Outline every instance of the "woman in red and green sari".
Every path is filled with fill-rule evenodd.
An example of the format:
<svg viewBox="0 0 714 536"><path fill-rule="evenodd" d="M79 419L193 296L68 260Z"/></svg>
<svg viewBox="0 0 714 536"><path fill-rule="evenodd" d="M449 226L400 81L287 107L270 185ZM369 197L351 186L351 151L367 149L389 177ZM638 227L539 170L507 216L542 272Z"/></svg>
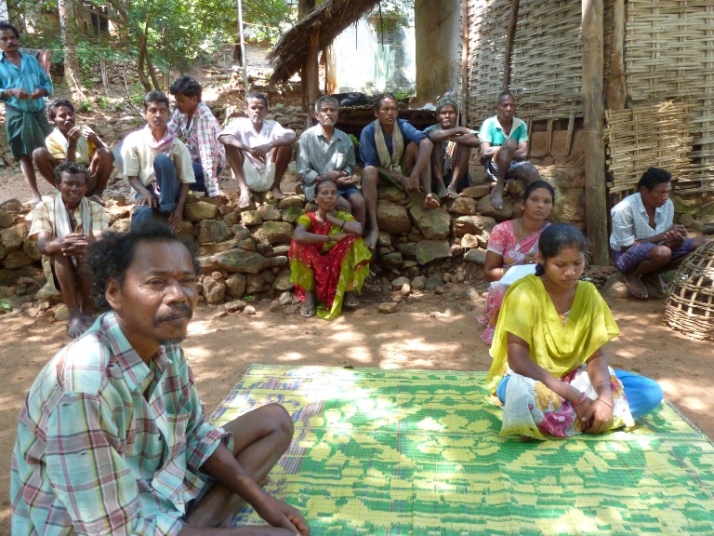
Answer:
<svg viewBox="0 0 714 536"><path fill-rule="evenodd" d="M364 281L369 273L370 252L362 238L362 225L347 212L336 211L337 187L331 180L323 180L316 185L315 200L318 206L318 211L306 213L298 219L289 254L291 274L291 281L296 284L295 295L304 302L299 314L307 318L316 314L323 319L333 319L340 315L342 306L355 308L358 304L353 291L360 292Z"/></svg>

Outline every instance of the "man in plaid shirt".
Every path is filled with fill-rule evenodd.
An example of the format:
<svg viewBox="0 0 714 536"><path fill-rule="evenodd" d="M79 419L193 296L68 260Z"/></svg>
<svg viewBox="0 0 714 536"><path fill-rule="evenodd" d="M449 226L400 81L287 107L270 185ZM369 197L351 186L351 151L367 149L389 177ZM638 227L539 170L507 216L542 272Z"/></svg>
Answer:
<svg viewBox="0 0 714 536"><path fill-rule="evenodd" d="M130 233L108 233L90 247L86 261L100 305L109 308L79 340L61 350L40 373L27 396L20 415L11 468L12 526L13 535L196 535L225 534L308 535L310 531L304 518L296 509L262 491L259 484L290 445L294 423L283 407L273 404L254 410L218 429L208 422L180 342L185 336L198 296L196 286L197 260L194 252L162 222L151 221ZM245 499L270 526L232 529L216 528L233 519L240 498Z"/></svg>
<svg viewBox="0 0 714 536"><path fill-rule="evenodd" d="M199 83L193 78L189 76L182 76L174 81L169 92L174 96L176 106L168 127L171 132L182 139L190 152L196 182L191 189L198 191L204 191L210 198L225 195L220 188L218 178L225 165L225 150L223 144L218 142L218 136L221 131L221 126L207 105L201 101L202 89Z"/></svg>

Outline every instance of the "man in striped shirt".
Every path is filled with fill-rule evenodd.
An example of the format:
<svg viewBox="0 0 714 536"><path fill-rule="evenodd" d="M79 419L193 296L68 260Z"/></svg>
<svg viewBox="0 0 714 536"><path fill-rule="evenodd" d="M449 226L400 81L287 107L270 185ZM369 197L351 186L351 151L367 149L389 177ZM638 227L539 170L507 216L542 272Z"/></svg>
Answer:
<svg viewBox="0 0 714 536"><path fill-rule="evenodd" d="M86 261L93 278L93 292L107 310L78 341L64 348L47 364L33 384L21 411L11 467L12 534L17 536L82 534L101 535L213 535L226 534L309 535L308 525L298 510L264 492L259 485L293 440L293 422L283 407L272 403L243 415L221 428L212 425L205 414L181 343L197 301L197 258L192 246L182 241L163 222L152 221L128 233L107 233L90 247ZM248 502L271 527L219 529L234 518L239 498Z"/></svg>

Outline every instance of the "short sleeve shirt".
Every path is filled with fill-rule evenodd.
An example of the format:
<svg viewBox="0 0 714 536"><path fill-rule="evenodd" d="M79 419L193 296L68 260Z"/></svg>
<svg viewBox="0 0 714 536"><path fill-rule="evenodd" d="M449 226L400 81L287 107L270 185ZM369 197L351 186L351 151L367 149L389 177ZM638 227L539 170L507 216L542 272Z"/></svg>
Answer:
<svg viewBox="0 0 714 536"><path fill-rule="evenodd" d="M69 144L68 140L62 132L56 127L45 140L45 144L50 154L57 159L66 160ZM96 145L89 143L82 135L77 139L75 163L89 165L96 151Z"/></svg>
<svg viewBox="0 0 714 536"><path fill-rule="evenodd" d="M154 141L150 130L146 127L129 134L124 141L121 151L123 162L123 177L138 177L143 185L147 186L156 180L153 164L155 157L162 153L152 149L150 144ZM190 154L184 143L175 137L165 154L171 159L175 167L179 182L186 184L196 183Z"/></svg>
<svg viewBox="0 0 714 536"><path fill-rule="evenodd" d="M611 209L612 231L610 238L610 246L612 250L619 251L624 247L630 247L635 241L651 237L664 232L673 225L674 215L674 204L670 198L664 205L655 209L655 229L649 225L649 217L644 206L640 193L637 192L626 197Z"/></svg>
<svg viewBox="0 0 714 536"><path fill-rule="evenodd" d="M518 143L528 141L528 132L526 123L518 118L513 117L513 124L510 133L506 133L498 120L496 115L485 120L480 129L478 136L481 142L487 142L494 146L501 146L508 138L512 138Z"/></svg>
<svg viewBox="0 0 714 536"><path fill-rule="evenodd" d="M279 138L285 134L293 131L285 128L277 122L273 120L264 120L260 131L256 132L250 119L241 117L233 120L219 135L234 135L243 145L251 148L266 144ZM253 163L258 170L263 171L265 164L248 153L247 156Z"/></svg>
<svg viewBox="0 0 714 536"><path fill-rule="evenodd" d="M41 202L34 208L32 222L28 235L33 236L43 232L49 233L52 238L56 238L55 219L55 211L54 200ZM90 212L92 223L91 227L93 235L108 229L108 219L105 211L103 207L94 201L87 199L90 207ZM78 206L73 213L77 225L73 232L86 234L80 207Z"/></svg>

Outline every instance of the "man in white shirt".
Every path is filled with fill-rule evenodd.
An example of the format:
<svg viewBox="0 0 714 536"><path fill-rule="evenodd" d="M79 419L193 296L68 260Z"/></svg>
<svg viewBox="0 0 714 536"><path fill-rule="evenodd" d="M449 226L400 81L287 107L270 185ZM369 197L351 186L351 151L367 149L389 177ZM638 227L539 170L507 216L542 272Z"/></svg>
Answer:
<svg viewBox="0 0 714 536"><path fill-rule="evenodd" d="M174 231L180 230L183 222L183 211L190 185L195 183L191 157L187 148L167 127L170 116L169 101L163 93L151 91L147 94L144 100L146 127L131 133L123 141L121 152L123 163L123 175L135 192L136 206L132 215L131 225L134 230L153 217L155 212L163 213Z"/></svg>
<svg viewBox="0 0 714 536"><path fill-rule="evenodd" d="M281 199L285 197L280 187L280 182L287 168L292 152L292 146L297 137L293 130L284 128L275 121L265 119L268 112L268 98L263 94L249 91L245 100L247 117L236 118L219 136L219 141L225 145L226 158L240 189L239 208L246 208L250 203L250 191L261 193L271 190L275 199Z"/></svg>
<svg viewBox="0 0 714 536"><path fill-rule="evenodd" d="M663 169L650 167L642 176L637 185L637 192L625 198L611 209L612 225L610 244L618 270L624 274L627 286L633 296L639 298L648 298L648 293L643 281L643 277L653 283L662 294L666 291L659 274L677 267L686 256L709 241L707 238L688 238L686 229L683 225L673 224L674 214L674 205L670 198L671 188L671 174Z"/></svg>

